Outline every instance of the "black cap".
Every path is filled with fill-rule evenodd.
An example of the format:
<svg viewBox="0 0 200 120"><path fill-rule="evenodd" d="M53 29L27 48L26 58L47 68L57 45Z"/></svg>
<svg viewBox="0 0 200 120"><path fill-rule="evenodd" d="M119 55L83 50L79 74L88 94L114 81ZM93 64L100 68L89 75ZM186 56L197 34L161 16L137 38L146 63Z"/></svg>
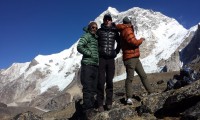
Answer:
<svg viewBox="0 0 200 120"><path fill-rule="evenodd" d="M123 18L123 22L124 24L128 24L132 22L131 21L130 18L126 16L126 17Z"/></svg>
<svg viewBox="0 0 200 120"><path fill-rule="evenodd" d="M110 14L108 12L106 15L105 13L103 20L112 20L112 18Z"/></svg>

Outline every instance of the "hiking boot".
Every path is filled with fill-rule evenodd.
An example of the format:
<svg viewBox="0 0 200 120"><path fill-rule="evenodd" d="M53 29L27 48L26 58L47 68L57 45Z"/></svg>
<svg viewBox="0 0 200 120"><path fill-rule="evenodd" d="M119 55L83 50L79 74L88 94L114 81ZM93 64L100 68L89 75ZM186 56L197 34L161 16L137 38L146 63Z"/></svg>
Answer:
<svg viewBox="0 0 200 120"><path fill-rule="evenodd" d="M112 109L112 105L107 105L106 108L107 110L111 110Z"/></svg>
<svg viewBox="0 0 200 120"><path fill-rule="evenodd" d="M128 98L126 102L128 106L129 105L133 105L133 102L131 98Z"/></svg>
<svg viewBox="0 0 200 120"><path fill-rule="evenodd" d="M102 106L98 107L98 112L104 112L104 108L105 107Z"/></svg>

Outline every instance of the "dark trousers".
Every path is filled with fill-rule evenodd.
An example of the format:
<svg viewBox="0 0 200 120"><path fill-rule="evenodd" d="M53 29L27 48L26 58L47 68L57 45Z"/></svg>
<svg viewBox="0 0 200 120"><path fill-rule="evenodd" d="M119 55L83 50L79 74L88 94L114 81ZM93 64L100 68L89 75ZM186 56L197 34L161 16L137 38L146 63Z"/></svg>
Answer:
<svg viewBox="0 0 200 120"><path fill-rule="evenodd" d="M127 77L125 81L125 85L126 93L127 98L132 98L132 93L133 95L132 89L133 91L132 81L134 77L134 72L136 71L140 78L146 90L150 93L154 92L153 91L153 90L147 78L147 76L139 59L140 58L133 58L129 59L125 61L124 60L124 64L126 68Z"/></svg>
<svg viewBox="0 0 200 120"><path fill-rule="evenodd" d="M94 97L97 93L97 88L98 72L98 68L97 66L83 65L81 67L81 83L83 87L82 91L83 93L83 110L87 110L94 107L95 102L95 98Z"/></svg>
<svg viewBox="0 0 200 120"><path fill-rule="evenodd" d="M113 89L113 79L115 71L115 63L114 59L108 59L100 58L99 61L99 75L97 88L98 90L97 94L97 98L98 106L103 106L104 100L104 87L106 82L106 90L105 88L106 93L106 97L105 104L108 105L112 105Z"/></svg>

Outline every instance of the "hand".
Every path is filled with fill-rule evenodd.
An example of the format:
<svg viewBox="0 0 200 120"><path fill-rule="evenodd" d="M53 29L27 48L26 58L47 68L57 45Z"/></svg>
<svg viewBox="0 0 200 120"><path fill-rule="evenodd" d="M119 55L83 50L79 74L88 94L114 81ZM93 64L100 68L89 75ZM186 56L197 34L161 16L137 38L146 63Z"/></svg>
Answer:
<svg viewBox="0 0 200 120"><path fill-rule="evenodd" d="M145 38L139 38L144 41L145 41Z"/></svg>

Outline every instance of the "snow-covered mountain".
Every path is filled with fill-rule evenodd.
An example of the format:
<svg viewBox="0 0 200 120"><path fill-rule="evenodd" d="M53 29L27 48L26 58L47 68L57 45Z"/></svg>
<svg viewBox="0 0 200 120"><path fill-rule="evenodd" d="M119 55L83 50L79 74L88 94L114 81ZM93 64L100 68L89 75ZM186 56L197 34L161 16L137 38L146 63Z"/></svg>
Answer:
<svg viewBox="0 0 200 120"><path fill-rule="evenodd" d="M35 99L39 95L43 94L51 88L56 87L58 91L64 90L73 80L77 78L77 73L80 67L80 63L82 55L78 53L76 48L78 40L70 48L54 54L50 55L39 55L34 58L31 62L21 63L13 63L10 67L6 69L0 70L0 102L12 105L18 105L19 103L26 102L28 103ZM165 64L157 64L164 60L169 61L169 59L180 46L186 39L188 44L197 29L197 25L188 30L181 25L174 19L166 16L161 13L136 7L130 9L121 13L114 8L110 7L108 9L98 16L95 20L98 24L99 27L102 22L105 13L109 13L113 16L113 21L117 23L121 23L123 18L126 16L132 17L132 23L134 23L136 38L144 37L147 40L140 46L141 54L141 60L144 67L145 71L149 73L158 72L162 69ZM119 54L116 59L116 72L114 80L116 81L124 79L126 74L123 67L118 66L123 66L121 56L121 54ZM179 66L172 70L178 70L181 66L183 61L174 61L177 66ZM184 56L182 56L182 60Z"/></svg>

